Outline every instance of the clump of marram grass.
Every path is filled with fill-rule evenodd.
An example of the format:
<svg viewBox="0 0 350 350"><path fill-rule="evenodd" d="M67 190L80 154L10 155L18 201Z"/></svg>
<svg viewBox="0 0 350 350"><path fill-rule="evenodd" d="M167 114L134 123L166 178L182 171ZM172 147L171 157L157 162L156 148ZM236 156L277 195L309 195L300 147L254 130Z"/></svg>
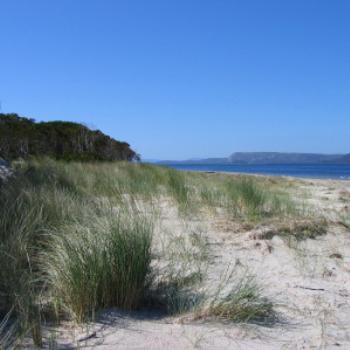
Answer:
<svg viewBox="0 0 350 350"><path fill-rule="evenodd" d="M117 307L129 310L137 308L140 304L144 295L150 270L151 254L152 225L144 219L139 217L128 218L125 213L119 214L111 211L102 217L92 217L91 221L61 227L59 231L52 231L48 249L42 257L44 269L52 295L57 305L67 312L78 322L82 322L93 317L96 310L107 307Z"/></svg>
<svg viewBox="0 0 350 350"><path fill-rule="evenodd" d="M153 306L162 307L171 315L181 315L186 314L188 318L193 320L206 319L215 319L237 323L253 323L263 325L272 325L278 321L277 313L275 312L273 302L263 295L263 289L257 283L255 277L246 273L242 274L236 273L235 269L227 269L219 284L213 291L209 286L203 285L203 281L196 272L189 273L181 267L175 271L167 271L164 275L164 277L148 297L153 302Z"/></svg>
<svg viewBox="0 0 350 350"><path fill-rule="evenodd" d="M207 296L205 303L196 311L195 318L216 318L238 323L254 323L264 325L271 324L277 321L277 317L273 307L273 303L268 298L264 297L262 289L257 283L254 277L246 274L240 277L236 276L234 268L231 271L227 270L225 275L215 292Z"/></svg>
<svg viewBox="0 0 350 350"><path fill-rule="evenodd" d="M19 334L31 333L35 344L39 347L42 342L41 329L43 306L47 309L53 309L48 303L48 281L44 269L45 265L39 255L47 253L48 248L54 241L53 236L47 233L60 232L65 228L79 226L82 231L92 229L99 238L103 237L103 229L100 233L93 221L107 219L103 204L106 200L105 195L110 189L117 188L109 202L110 210L116 205L120 208L124 206L126 202L122 196L118 196L119 190L112 180L113 172L107 178L107 172L113 169L112 163L104 166L105 176L100 179L106 186L101 186L101 194L94 187L100 173L99 165L56 162L48 159L46 160L20 163L15 166L16 174L0 190L0 312L5 313L12 309L13 318L18 320ZM135 235L131 235L129 240L126 235L116 235L108 230L110 239L98 242L100 248L103 241L105 252L116 250L117 241L116 237L120 237L119 243L124 246L124 255L119 257L125 259L127 253L132 255L132 251L140 253ZM131 211L125 226L130 221L130 227L136 230L143 225ZM113 298L107 295L113 289L107 286L102 301L106 303ZM86 244L81 247L86 247L93 241L84 242L84 237L79 237L77 242ZM122 284L126 281L125 275L124 280L120 278L119 288L124 288ZM110 220L115 230L115 220L110 217ZM138 297L130 295L130 300L136 300ZM109 269L110 274L120 272ZM132 279L137 276L131 274L129 278ZM136 262L143 263L142 258ZM132 281L127 279L130 287ZM104 254L106 260L109 254ZM139 289L135 288L136 295Z"/></svg>
<svg viewBox="0 0 350 350"><path fill-rule="evenodd" d="M257 323L266 324L267 320L271 318L273 311L273 304L265 298L262 298L256 286L252 284L246 284L238 289L234 289L227 295L223 299L214 301L206 312L208 316L212 316L238 323Z"/></svg>
<svg viewBox="0 0 350 350"><path fill-rule="evenodd" d="M177 202L181 211L185 211L189 208L190 204L190 188L186 183L186 179L183 173L175 170L169 169L168 172L168 182L167 184L168 190L171 195Z"/></svg>
<svg viewBox="0 0 350 350"><path fill-rule="evenodd" d="M247 218L251 220L279 215L285 215L296 211L295 207L292 202L286 194L279 194L263 187L258 181L248 177L232 178L225 182L225 192L227 199L227 206L230 212L236 217Z"/></svg>
<svg viewBox="0 0 350 350"><path fill-rule="evenodd" d="M78 215L83 208L75 203L74 196L56 184L51 185L48 179L40 186L38 180L36 174L30 173L24 176L20 174L9 181L5 187L1 189L0 203L0 312L7 312L13 308L13 317L17 318L21 332L30 331L37 346L41 345L40 316L40 296L43 285L39 278L41 266L37 263L36 256L42 245L45 229L51 226L57 225L62 221L68 221L72 215Z"/></svg>
<svg viewBox="0 0 350 350"><path fill-rule="evenodd" d="M218 179L213 180L213 179L207 177L203 177L198 179L197 183L195 186L198 193L198 197L199 205L203 205L210 209L215 211L217 208L224 207L226 203L226 198L225 189L223 185L223 182Z"/></svg>

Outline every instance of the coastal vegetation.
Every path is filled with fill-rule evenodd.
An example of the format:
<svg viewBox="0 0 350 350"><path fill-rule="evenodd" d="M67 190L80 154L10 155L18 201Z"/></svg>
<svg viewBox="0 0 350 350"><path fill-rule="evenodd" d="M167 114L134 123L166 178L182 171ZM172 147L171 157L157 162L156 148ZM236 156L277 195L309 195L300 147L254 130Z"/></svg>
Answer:
<svg viewBox="0 0 350 350"><path fill-rule="evenodd" d="M43 326L68 320L80 323L95 319L101 309L115 307L125 310L136 310L142 308L158 308L169 314L175 315L192 312L194 319L211 317L239 322L267 323L277 319L272 301L267 298L253 277L230 274L231 288L225 291L226 283L221 283L213 294L205 287L206 273L210 259L210 250L205 238L197 231L185 238L169 234L160 247L156 248L157 234L166 232L159 225L160 209L165 205L176 209L180 220L186 221L191 217L224 216L228 222L237 222L240 226L294 220L304 220L309 214L304 207L294 201L279 181L271 182L268 178L251 176L180 172L169 168L141 163L119 162L68 162L45 158L11 162L14 173L0 189L0 310L3 320L0 326L0 335L2 345L16 338L18 343L30 335L37 346L43 346ZM316 237L323 227L305 227L301 225L297 240ZM275 233L285 237L294 233L282 228Z"/></svg>
<svg viewBox="0 0 350 350"><path fill-rule="evenodd" d="M91 130L82 124L63 121L44 122L36 123L34 119L25 118L21 117L16 114L0 114L0 158L11 160L20 158L24 159L37 156L49 156L56 159L70 160L89 161L97 160L102 161L127 160L137 160L138 156L130 147L127 143L117 141L98 130Z"/></svg>

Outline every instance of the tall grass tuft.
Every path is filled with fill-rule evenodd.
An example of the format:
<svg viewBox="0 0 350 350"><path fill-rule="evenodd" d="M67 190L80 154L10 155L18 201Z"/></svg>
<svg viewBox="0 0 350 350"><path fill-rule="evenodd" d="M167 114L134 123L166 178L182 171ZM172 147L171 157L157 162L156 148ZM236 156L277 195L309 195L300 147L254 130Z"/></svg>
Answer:
<svg viewBox="0 0 350 350"><path fill-rule="evenodd" d="M279 194L271 190L268 190L261 185L258 181L248 177L241 177L226 181L225 185L225 189L227 200L227 206L234 216L243 218L247 218L252 220L267 217L286 215L296 212L295 206L286 194Z"/></svg>
<svg viewBox="0 0 350 350"><path fill-rule="evenodd" d="M277 321L277 316L274 310L272 302L263 296L262 288L257 283L254 277L246 274L239 277L236 276L235 269L228 269L224 275L214 294L208 296L206 304L199 310L197 317L213 317L228 320L237 323L244 323L271 324Z"/></svg>
<svg viewBox="0 0 350 350"><path fill-rule="evenodd" d="M117 214L108 210L103 217L90 217L92 221L65 226L58 231L52 231L47 251L42 257L45 271L56 303L73 316L76 321L82 322L89 318L94 317L94 313L97 309L112 306L128 309L134 309L139 306L144 294L150 270L151 254L152 224L139 217L135 217L131 219L124 214Z"/></svg>
<svg viewBox="0 0 350 350"><path fill-rule="evenodd" d="M267 319L268 320L274 317L273 304L267 299L261 296L259 287L252 281L249 280L236 286L225 296L221 299L214 300L211 304L208 311L208 315L226 319L238 323L255 323L268 324Z"/></svg>
<svg viewBox="0 0 350 350"><path fill-rule="evenodd" d="M168 172L168 181L167 185L170 193L179 205L180 211L184 212L189 208L190 204L190 190L186 183L185 175L180 172L175 170L169 169Z"/></svg>
<svg viewBox="0 0 350 350"><path fill-rule="evenodd" d="M67 268L66 277L74 272L74 259L86 259L80 270L84 278L94 272L89 270L95 254L99 263L98 267L103 273L103 283L99 280L98 293L92 303L88 302L88 309L78 313L80 319L93 312L91 304L97 307L111 304L120 305L127 308L134 308L141 297L143 284L150 258L151 225L143 221L136 213L130 212L122 217L120 213L128 202L120 195L120 187L114 177L119 165L115 164L102 165L104 175L99 180L103 182L99 189L94 188L102 171L97 164L64 163L46 159L16 164L16 175L7 182L0 190L0 312L5 313L13 309L13 318L17 319L21 335L27 331L31 333L34 343L39 347L42 343L41 327L43 307L51 309L53 299L48 298L56 288L53 284L48 285L47 267L42 258L56 244L62 251L55 251L57 260L65 254L72 259L61 265ZM66 290L74 290L76 281L72 277L70 286L66 278ZM68 304L67 299L60 297L60 302ZM63 279L64 271L60 269L61 275L55 276Z"/></svg>
<svg viewBox="0 0 350 350"><path fill-rule="evenodd" d="M60 191L56 192L32 183L29 175L23 178L19 174L17 178L12 180L1 190L0 203L0 310L6 312L13 308L13 315L17 318L22 331L30 330L36 345L40 346L41 342L40 319L40 297L43 286L39 277L40 266L37 262L36 257L42 246L43 235L46 228L59 222L69 215L69 198Z"/></svg>

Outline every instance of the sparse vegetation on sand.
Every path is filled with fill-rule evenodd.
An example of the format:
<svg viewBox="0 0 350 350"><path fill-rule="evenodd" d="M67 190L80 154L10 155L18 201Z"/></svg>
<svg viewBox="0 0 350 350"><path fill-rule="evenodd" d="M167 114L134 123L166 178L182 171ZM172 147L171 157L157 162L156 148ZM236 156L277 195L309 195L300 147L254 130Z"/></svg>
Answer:
<svg viewBox="0 0 350 350"><path fill-rule="evenodd" d="M350 230L350 214L348 213L346 214L342 214L340 217L340 223L344 226L349 230Z"/></svg>
<svg viewBox="0 0 350 350"><path fill-rule="evenodd" d="M254 279L243 280L228 291L210 296L203 285L210 256L206 238L196 231L186 238L173 236L164 246L162 251L156 255L152 243L160 205L165 202L177 210L180 220L185 220L189 216L224 215L229 220L250 222L254 225L273 219L296 220L303 217L302 211L278 183L267 185L262 177L237 176L180 172L168 168L138 163L87 163L54 161L49 159L13 163L15 173L0 190L0 311L4 318L0 327L2 345L12 341L14 337L31 335L36 346L42 346L42 325L46 322L58 322L63 319L71 319L79 323L92 319L101 308L111 307L132 310L142 307L160 307L171 314L194 312L201 317L216 317L238 322L266 322L273 316L273 304L264 297ZM313 227L297 226L296 237L313 238L318 234ZM281 230L284 235L294 234L294 227Z"/></svg>
<svg viewBox="0 0 350 350"><path fill-rule="evenodd" d="M274 310L272 301L263 295L263 290L257 283L254 278L247 273L240 277L235 276L235 270L227 271L217 289L211 296L208 296L206 304L202 308L197 315L198 318L208 318L213 317L235 322L240 323L254 323L267 325L277 322L277 316ZM230 283L233 278L235 283ZM231 285L233 287L226 287Z"/></svg>

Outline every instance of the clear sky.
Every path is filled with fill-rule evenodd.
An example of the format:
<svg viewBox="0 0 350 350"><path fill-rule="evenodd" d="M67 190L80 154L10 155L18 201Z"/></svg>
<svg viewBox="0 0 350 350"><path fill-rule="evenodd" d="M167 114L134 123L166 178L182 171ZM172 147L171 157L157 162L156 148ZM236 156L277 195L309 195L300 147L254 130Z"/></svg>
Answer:
<svg viewBox="0 0 350 350"><path fill-rule="evenodd" d="M350 0L55 0L0 0L0 96L2 112L14 112L40 120L68 120L84 122L118 139L128 141L144 158L165 159L182 159L196 157L226 156L235 151L283 151L341 153L350 153Z"/></svg>

